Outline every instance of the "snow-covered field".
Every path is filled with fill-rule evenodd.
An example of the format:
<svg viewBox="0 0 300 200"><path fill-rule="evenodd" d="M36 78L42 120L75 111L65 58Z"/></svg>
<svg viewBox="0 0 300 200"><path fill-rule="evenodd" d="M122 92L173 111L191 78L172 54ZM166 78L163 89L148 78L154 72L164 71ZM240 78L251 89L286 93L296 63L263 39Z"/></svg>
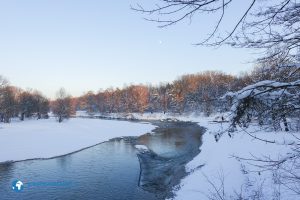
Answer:
<svg viewBox="0 0 300 200"><path fill-rule="evenodd" d="M23 122L15 121L8 124L0 123L0 162L21 160L37 158L49 158L70 153L82 149L108 140L112 138L124 136L136 136L144 134L151 131L154 127L153 125L144 123L135 123L123 121L91 119L85 119L75 118L62 122L64 123L57 123L55 119L39 120L28 120Z"/></svg>
<svg viewBox="0 0 300 200"><path fill-rule="evenodd" d="M217 143L215 140L214 133L227 129L228 123L213 123L217 116L207 117L190 115L186 116L179 116L160 113L152 113L140 114L135 113L131 114L115 114L108 116L114 118L141 119L153 120L156 119L191 121L197 122L202 126L208 128L203 137L203 144L200 148L202 152L186 165L186 170L191 173L181 181L180 185L174 188L175 196L175 200L189 200L210 199L211 196L214 199L235 199L235 195L241 193L247 197L251 196L255 199L274 199L279 191L282 199L296 199L292 192L283 186L279 187L274 182L274 174L268 172L249 172L258 169L246 162L240 162L232 156L237 156L245 158L253 158L253 156L261 157L264 156L275 159L285 154L290 151L289 143L295 139L290 133L282 132L265 132L261 130L253 125L248 131L252 134L260 138L270 140L275 140L277 144L266 143L253 138L243 131L235 132L232 138L228 134L224 134ZM218 191L222 195L224 190L224 196L217 196ZM292 133L299 138L300 133Z"/></svg>

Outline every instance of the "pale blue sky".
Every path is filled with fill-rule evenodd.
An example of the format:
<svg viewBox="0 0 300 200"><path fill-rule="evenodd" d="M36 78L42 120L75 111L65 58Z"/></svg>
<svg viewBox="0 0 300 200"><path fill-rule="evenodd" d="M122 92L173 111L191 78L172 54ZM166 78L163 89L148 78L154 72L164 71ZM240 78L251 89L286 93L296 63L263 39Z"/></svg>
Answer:
<svg viewBox="0 0 300 200"><path fill-rule="evenodd" d="M206 70L221 70L225 72L237 74L250 68L251 64L246 62L253 60L253 55L243 49L233 49L229 47L223 47L217 49L193 46L192 43L199 42L200 35L206 34L204 28L212 26L213 22L208 18L197 21L193 24L183 23L163 29L157 28L157 24L145 21L140 14L130 10L130 4L138 0L107 1L89 0L0 0L0 74L9 79L11 84L24 88L34 88L39 90L49 97L54 97L55 92L62 86L70 93L75 96L80 95L89 90L97 91L101 88L114 87L121 87L125 84L136 83L150 83L157 84L161 82L171 81L184 74L200 72ZM229 21L237 13L230 13L227 17Z"/></svg>

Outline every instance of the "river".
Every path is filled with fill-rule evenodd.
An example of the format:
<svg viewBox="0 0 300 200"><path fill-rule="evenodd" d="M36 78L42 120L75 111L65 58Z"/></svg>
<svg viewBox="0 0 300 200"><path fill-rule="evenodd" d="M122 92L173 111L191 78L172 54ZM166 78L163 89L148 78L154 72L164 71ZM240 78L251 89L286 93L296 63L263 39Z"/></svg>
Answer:
<svg viewBox="0 0 300 200"><path fill-rule="evenodd" d="M133 137L117 138L83 150L78 152L56 158L40 160L32 160L17 162L6 163L0 165L0 199L10 200L15 199L26 199L30 200L41 199L109 199L113 200L126 199L140 199L147 200L164 199L168 197L172 197L172 187L178 184L186 174L184 165L200 153L199 147L202 143L201 139L204 129L195 123L173 122L151 122L158 127L151 133L147 133L139 137ZM19 192L12 191L12 181L19 180L24 183L24 189ZM133 146L137 144L147 146L149 151L139 150Z"/></svg>

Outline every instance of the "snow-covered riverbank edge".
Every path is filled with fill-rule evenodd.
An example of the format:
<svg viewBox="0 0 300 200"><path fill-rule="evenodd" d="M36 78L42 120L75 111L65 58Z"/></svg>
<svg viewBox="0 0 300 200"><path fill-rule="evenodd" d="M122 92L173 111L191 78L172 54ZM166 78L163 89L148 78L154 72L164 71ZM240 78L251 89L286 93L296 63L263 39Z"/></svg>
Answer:
<svg viewBox="0 0 300 200"><path fill-rule="evenodd" d="M260 157L264 156L270 158L276 159L290 151L289 143L295 139L290 133L282 132L270 132L262 131L259 127L252 125L247 131L260 138L270 140L276 140L275 144L263 142L255 139L245 132L241 130L235 133L230 138L228 134L223 135L217 143L215 140L215 133L226 130L228 123L215 123L220 120L220 116L210 116L212 117L197 116L192 114L188 115L178 115L158 113L150 113L142 114L134 113L132 114L123 114L95 115L95 117L101 117L115 119L144 120L160 120L177 121L175 120L197 122L200 126L205 127L207 130L202 139L204 144L200 147L201 153L185 166L189 175L182 180L180 184L174 188L175 198L173 199L183 200L187 199L191 200L195 199L236 199L237 195L241 193L246 197L260 195L258 199L272 199L279 190L281 199L293 199L295 197L291 191L283 186L274 185L274 175L270 171L262 172L250 172L257 170L246 162L242 163L232 156L237 156L247 158ZM218 192L225 196L218 198ZM299 132L292 134L300 135Z"/></svg>
<svg viewBox="0 0 300 200"><path fill-rule="evenodd" d="M139 136L149 132L155 128L155 126L149 123L134 123L126 121L108 120L91 119L73 118L62 123L57 123L54 118L43 120L27 120L23 122L18 121L14 121L8 124L0 123L0 163L6 162L27 160L32 159L46 159L68 154L107 141L113 138L127 136Z"/></svg>
<svg viewBox="0 0 300 200"><path fill-rule="evenodd" d="M226 130L228 124L213 123L214 117L209 118L195 118L190 121L198 121L200 125L206 127L207 131L203 136L203 145L200 147L201 153L186 165L186 170L191 174L182 180L180 185L174 190L176 196L175 199L180 200L187 199L191 200L202 199L237 199L239 195L243 195L243 198L248 198L252 196L258 195L257 199L273 199L278 191L278 185L274 184L276 181L271 171L255 172L260 169L252 165L251 161L240 162L235 156L248 159L263 158L276 160L291 151L289 144L296 139L291 134L284 132L264 132L254 125L246 131L259 138L277 142L275 144L259 141L241 130L231 135L231 137L226 133L216 142L215 137L215 133ZM294 193L290 190L281 185L279 190L282 200L294 199ZM198 167L203 165L200 169Z"/></svg>

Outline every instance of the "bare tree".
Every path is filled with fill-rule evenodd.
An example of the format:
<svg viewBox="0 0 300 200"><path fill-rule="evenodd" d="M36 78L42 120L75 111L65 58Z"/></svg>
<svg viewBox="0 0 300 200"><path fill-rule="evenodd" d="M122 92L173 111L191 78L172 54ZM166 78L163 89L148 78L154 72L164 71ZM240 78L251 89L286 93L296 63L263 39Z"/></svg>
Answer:
<svg viewBox="0 0 300 200"><path fill-rule="evenodd" d="M71 96L67 94L64 88L61 88L57 93L57 98L54 102L53 104L52 111L57 117L58 118L58 122L60 123L65 119L71 118L70 117L73 112L73 109Z"/></svg>
<svg viewBox="0 0 300 200"><path fill-rule="evenodd" d="M15 93L15 88L11 86L6 86L2 88L1 87L0 96L0 121L2 122L9 123L12 117L14 117L17 113L17 103Z"/></svg>
<svg viewBox="0 0 300 200"><path fill-rule="evenodd" d="M35 98L36 105L35 107L37 115L37 119L45 118L46 120L49 116L48 115L48 113L50 109L50 104L49 100L40 93L41 92L35 91L33 94L34 100Z"/></svg>
<svg viewBox="0 0 300 200"><path fill-rule="evenodd" d="M87 110L88 113L91 114L96 112L96 99L95 94L91 91L88 92L84 95L82 96L83 104L84 109Z"/></svg>
<svg viewBox="0 0 300 200"><path fill-rule="evenodd" d="M37 116L37 119L46 118L48 117L49 107L49 100L40 93L41 92L36 91L32 92L33 91L22 91L18 96L18 106L20 115L20 119L23 121L25 117L27 118L31 117L35 115Z"/></svg>
<svg viewBox="0 0 300 200"><path fill-rule="evenodd" d="M268 58L281 54L283 58L290 54L294 58L298 53L300 42L299 22L300 22L299 14L300 10L300 3L296 0L268 0L264 1L256 0L247 0L242 2L247 6L241 14L236 16L235 20L232 20L232 24L226 26L231 29L224 29L223 26L227 13L232 11L231 8L237 0L157 0L151 3L153 6L146 6L139 4L132 6L133 10L143 13L146 20L157 22L160 27L166 27L188 19L190 21L197 16L212 15L212 20L215 20L215 25L207 37L195 45L220 46L218 45L228 44L235 47L258 48L268 51Z"/></svg>

